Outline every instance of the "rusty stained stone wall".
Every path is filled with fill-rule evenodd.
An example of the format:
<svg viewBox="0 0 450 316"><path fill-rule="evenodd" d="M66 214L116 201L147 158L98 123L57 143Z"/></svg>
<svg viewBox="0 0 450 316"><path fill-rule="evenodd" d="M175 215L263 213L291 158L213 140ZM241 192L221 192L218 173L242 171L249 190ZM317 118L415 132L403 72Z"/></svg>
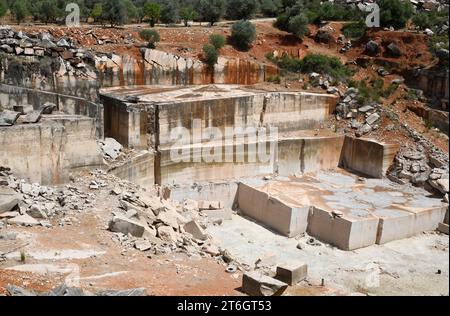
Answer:
<svg viewBox="0 0 450 316"><path fill-rule="evenodd" d="M99 76L99 82L102 87L108 87L138 85L152 85L156 84L183 85L220 83L227 84L239 84L248 85L263 82L269 77L277 74L278 70L275 66L260 64L252 61L235 58L229 58L219 57L219 61L213 72L204 64L200 61L193 59L180 57L169 53L153 50L147 50L143 55L142 59L137 59L128 55L119 56L115 55L112 59L105 61L102 59L97 59L96 66Z"/></svg>

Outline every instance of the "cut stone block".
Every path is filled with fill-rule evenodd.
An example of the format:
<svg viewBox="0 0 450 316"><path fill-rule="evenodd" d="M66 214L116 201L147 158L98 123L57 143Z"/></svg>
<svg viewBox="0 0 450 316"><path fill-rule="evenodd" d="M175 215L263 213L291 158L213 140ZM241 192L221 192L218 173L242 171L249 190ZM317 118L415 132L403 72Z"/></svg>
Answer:
<svg viewBox="0 0 450 316"><path fill-rule="evenodd" d="M195 239L201 240L205 240L209 237L196 221L189 221L191 222L186 223L183 227L186 232L192 235Z"/></svg>
<svg viewBox="0 0 450 316"><path fill-rule="evenodd" d="M368 214L364 217L351 216L347 214L343 217L333 217L331 213L316 207L312 207L309 222L308 230L309 234L324 242L334 245L343 250L352 250L365 247L372 245L376 242L379 219Z"/></svg>
<svg viewBox="0 0 450 316"><path fill-rule="evenodd" d="M439 223L438 228L438 230L442 233L449 235L449 225L444 223Z"/></svg>
<svg viewBox="0 0 450 316"><path fill-rule="evenodd" d="M304 263L298 263L296 264L290 264L278 266L275 278L292 286L306 279L307 275L307 265Z"/></svg>
<svg viewBox="0 0 450 316"><path fill-rule="evenodd" d="M276 279L269 277L257 272L250 272L243 275L242 287L242 291L247 294L251 296L281 296L288 286L289 285Z"/></svg>
<svg viewBox="0 0 450 316"><path fill-rule="evenodd" d="M0 189L0 214L6 212L8 212L12 210L17 206L20 201L19 197L16 193L16 192L11 189L7 188L3 188L5 189Z"/></svg>
<svg viewBox="0 0 450 316"><path fill-rule="evenodd" d="M7 220L8 224L17 225L30 226L34 226L39 225L39 222L30 216L26 214Z"/></svg>
<svg viewBox="0 0 450 316"><path fill-rule="evenodd" d="M232 218L232 210L230 209L224 209L220 210L203 210L202 213L206 215L210 221L219 220L231 220Z"/></svg>
<svg viewBox="0 0 450 316"><path fill-rule="evenodd" d="M301 207L297 207L289 205L276 198L272 197L260 190L240 182L239 187L238 198L239 208L244 214L249 216L264 224L282 234L289 237L293 237L305 232L308 224L309 206Z"/></svg>

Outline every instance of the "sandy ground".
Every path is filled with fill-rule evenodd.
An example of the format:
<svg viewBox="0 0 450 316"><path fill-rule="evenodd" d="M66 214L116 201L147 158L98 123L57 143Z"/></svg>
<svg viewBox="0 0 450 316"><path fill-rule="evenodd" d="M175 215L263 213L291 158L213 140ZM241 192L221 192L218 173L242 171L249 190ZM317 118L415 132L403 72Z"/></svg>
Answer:
<svg viewBox="0 0 450 316"><path fill-rule="evenodd" d="M106 230L107 224L111 217L111 211L118 208L108 196L111 186L98 192L95 204L91 209L82 212L72 211L63 217L70 220L70 225L59 226L60 216L51 220L53 228L33 227L11 227L0 229L0 233L18 233L16 240L0 240L0 252L15 250L7 255L7 260L0 263L0 294L5 293L5 285L11 284L41 291L49 290L65 281L71 283L79 283L80 287L91 292L106 289L116 289L145 288L148 295L179 295L183 296L210 295L241 295L235 289L239 288L241 283L241 272L230 274L225 271L226 267L210 257L189 257L183 253L174 253L148 258L146 254L135 249L126 249L112 239L113 233ZM21 250L25 254L26 262L21 262Z"/></svg>

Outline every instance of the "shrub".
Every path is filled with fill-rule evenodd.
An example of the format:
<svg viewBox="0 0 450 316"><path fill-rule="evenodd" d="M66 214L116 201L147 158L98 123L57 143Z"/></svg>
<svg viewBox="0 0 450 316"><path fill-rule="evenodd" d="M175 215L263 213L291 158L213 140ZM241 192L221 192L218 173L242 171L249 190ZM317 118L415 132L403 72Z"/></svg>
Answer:
<svg viewBox="0 0 450 316"><path fill-rule="evenodd" d="M217 34L212 34L211 36L210 34L209 40L210 44L214 46L217 49L215 50L219 50L225 46L226 41L224 36Z"/></svg>
<svg viewBox="0 0 450 316"><path fill-rule="evenodd" d="M345 37L347 38L354 39L358 39L362 37L363 37L367 30L367 27L365 22L361 20L362 21L352 22L348 23L343 26L342 31Z"/></svg>
<svg viewBox="0 0 450 316"><path fill-rule="evenodd" d="M351 71L337 58L319 54L311 54L306 56L301 61L301 71L306 73L315 72L325 75L327 74L338 80L345 80L351 75Z"/></svg>
<svg viewBox="0 0 450 316"><path fill-rule="evenodd" d="M155 30L151 29L146 29L141 31L140 31L139 35L141 38L142 39L148 42L148 47L151 48L155 48L156 43L160 41L160 37L159 33Z"/></svg>
<svg viewBox="0 0 450 316"><path fill-rule="evenodd" d="M412 5L410 1L390 0L379 0L378 4L380 8L380 18L381 26L386 27L394 27L395 29L399 29L405 27L407 21L411 18L413 13L413 9Z"/></svg>
<svg viewBox="0 0 450 316"><path fill-rule="evenodd" d="M203 47L204 58L204 62L211 68L213 68L216 63L217 65L218 57L218 52L216 48L211 44L205 44Z"/></svg>
<svg viewBox="0 0 450 316"><path fill-rule="evenodd" d="M275 83L276 84L280 84L281 82L281 77L278 75L272 75L274 76L270 76L267 78L267 82Z"/></svg>
<svg viewBox="0 0 450 316"><path fill-rule="evenodd" d="M253 42L256 38L256 28L251 22L242 20L232 25L232 30L231 39L237 48L244 50L248 50Z"/></svg>
<svg viewBox="0 0 450 316"><path fill-rule="evenodd" d="M278 66L282 69L293 72L308 73L315 72L319 73L323 75L330 75L333 79L338 80L347 80L351 76L351 72L339 59L335 57L331 57L324 55L316 54L312 54L308 55L304 58L302 60L290 57L290 56L285 54L282 58L276 60Z"/></svg>

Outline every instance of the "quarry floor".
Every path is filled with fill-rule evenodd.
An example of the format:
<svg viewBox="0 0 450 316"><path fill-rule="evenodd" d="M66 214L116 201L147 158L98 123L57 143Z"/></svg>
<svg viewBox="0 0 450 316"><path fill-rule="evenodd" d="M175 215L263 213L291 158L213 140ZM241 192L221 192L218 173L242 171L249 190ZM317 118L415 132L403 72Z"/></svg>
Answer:
<svg viewBox="0 0 450 316"><path fill-rule="evenodd" d="M242 280L242 270L232 274L226 272L226 265L211 258L189 257L181 252L149 258L144 253L132 248L126 251L112 238L113 234L105 229L115 206L108 201L108 190L99 191L94 207L84 212L75 211L65 215L70 221L70 225L59 226L60 218L52 219L53 228L33 227L9 227L3 231L19 233L15 241L0 241L0 251L8 248L12 251L4 262L0 262L0 294L5 294L5 285L12 284L39 291L47 291L67 280L75 280L79 270L79 286L90 292L105 289L116 289L145 288L148 295L169 295L194 296L211 295L226 296L243 295L239 290ZM216 245L228 250L238 261L253 266L255 261L270 254L275 255L277 263L288 262L304 262L308 264L308 279L296 286L289 288L285 295L449 295L449 236L433 232L426 233L410 238L391 242L381 246L376 245L354 251L343 251L305 236L290 239L279 235L244 217L234 214L232 220L225 221L219 226L209 226L208 231ZM19 248L24 250L25 262L21 261Z"/></svg>

